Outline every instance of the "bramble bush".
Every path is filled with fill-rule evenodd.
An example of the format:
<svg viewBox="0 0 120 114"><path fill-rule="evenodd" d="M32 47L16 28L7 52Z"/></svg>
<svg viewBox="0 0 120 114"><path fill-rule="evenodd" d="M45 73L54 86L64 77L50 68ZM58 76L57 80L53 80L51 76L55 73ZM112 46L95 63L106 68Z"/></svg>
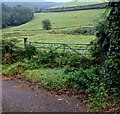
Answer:
<svg viewBox="0 0 120 114"><path fill-rule="evenodd" d="M17 39L12 39L14 38L10 39L5 39L7 38L3 39L2 44L2 60L3 64L10 64L15 62L22 61L26 58L30 58L29 59L36 54L37 54L37 51L35 47L31 45L27 45L26 51L23 47L19 47L19 40Z"/></svg>

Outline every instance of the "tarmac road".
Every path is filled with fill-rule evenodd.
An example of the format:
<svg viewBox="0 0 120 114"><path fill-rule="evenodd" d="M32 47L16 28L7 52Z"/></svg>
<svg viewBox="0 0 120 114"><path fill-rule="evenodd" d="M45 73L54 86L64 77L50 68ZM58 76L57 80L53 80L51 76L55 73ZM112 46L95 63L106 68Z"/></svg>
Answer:
<svg viewBox="0 0 120 114"><path fill-rule="evenodd" d="M35 88L33 84L33 86L29 86L28 82L27 82L23 80L13 79L15 80L3 80L2 83L2 108L3 112L85 112L86 110L86 108L84 104L79 100L73 96L71 97L69 97L65 95L55 95L51 94L46 90L42 88L37 88L35 85Z"/></svg>

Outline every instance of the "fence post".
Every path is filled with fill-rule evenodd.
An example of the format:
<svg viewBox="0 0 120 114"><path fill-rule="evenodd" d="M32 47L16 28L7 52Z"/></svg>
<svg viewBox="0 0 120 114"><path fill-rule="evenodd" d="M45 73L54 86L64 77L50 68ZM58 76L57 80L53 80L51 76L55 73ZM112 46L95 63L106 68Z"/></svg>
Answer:
<svg viewBox="0 0 120 114"><path fill-rule="evenodd" d="M27 38L24 38L24 45L26 51L28 41Z"/></svg>

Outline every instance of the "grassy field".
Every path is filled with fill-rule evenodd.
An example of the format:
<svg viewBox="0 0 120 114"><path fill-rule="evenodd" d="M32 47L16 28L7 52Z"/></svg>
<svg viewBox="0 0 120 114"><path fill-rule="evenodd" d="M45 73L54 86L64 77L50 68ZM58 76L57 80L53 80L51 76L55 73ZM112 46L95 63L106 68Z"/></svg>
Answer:
<svg viewBox="0 0 120 114"><path fill-rule="evenodd" d="M27 23L20 26L15 27L11 27L4 30L12 31L13 30L19 31L24 30L41 30L42 28L42 23L41 23L45 18L46 20L46 18L50 20L52 24L52 28L56 29L61 28L61 29L64 28L70 28L79 26L83 26L91 24L93 24L93 22L99 18L100 18L100 13L101 15L104 11L104 9L102 10L87 10L81 11L65 12L49 13L39 13L35 14L35 16L33 20Z"/></svg>
<svg viewBox="0 0 120 114"><path fill-rule="evenodd" d="M52 7L52 8L56 8L67 7L77 6L88 5L93 4L97 4L99 2L69 2L65 3L61 5Z"/></svg>
<svg viewBox="0 0 120 114"><path fill-rule="evenodd" d="M29 41L33 41L44 42L55 42L70 43L79 43L77 42L84 44L84 43L88 43L92 40L96 38L95 37L94 35L89 36L85 35L71 35L57 34L58 35L50 34L42 34L38 36L33 36L29 37Z"/></svg>
<svg viewBox="0 0 120 114"><path fill-rule="evenodd" d="M95 25L95 21L96 23L99 18L100 20L100 16L105 10L103 9L101 10L87 10L81 11L65 12L47 13L36 13L34 17L34 19L27 23L19 26L13 27L11 27L3 29L3 39L4 37L11 38L16 37L22 40L24 37L28 37L29 39L29 41L48 42L58 42L75 43L88 43L92 40L96 38L95 37L94 35L76 35L64 34L61 32L58 34L50 33L55 30L55 31L59 32L60 31L68 31L76 28L82 26ZM42 22L44 19L48 19L51 21L52 25L52 30L48 31L42 29Z"/></svg>

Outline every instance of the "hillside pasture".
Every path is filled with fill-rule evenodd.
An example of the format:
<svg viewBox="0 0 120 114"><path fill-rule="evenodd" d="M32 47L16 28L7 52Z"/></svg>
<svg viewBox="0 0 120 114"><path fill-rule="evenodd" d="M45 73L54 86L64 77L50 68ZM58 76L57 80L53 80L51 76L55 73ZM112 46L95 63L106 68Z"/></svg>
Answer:
<svg viewBox="0 0 120 114"><path fill-rule="evenodd" d="M65 31L71 31L77 28L78 27L86 26L90 26L95 25L95 22L97 22L97 19L100 19L101 13L102 15L105 10L104 9L98 10L90 10L78 11L68 12L44 13L36 13L33 19L29 22L25 24L18 26L11 27L3 29L3 38L17 38L21 40L21 44L23 44L23 38L27 37L29 42L53 42L68 43L72 43L77 44L75 43L85 44L89 44L90 42L91 41L96 38L94 35L76 35L66 34ZM42 26L42 22L44 19L48 19L51 21L52 25L52 30L43 30ZM53 32L55 31L56 33Z"/></svg>
<svg viewBox="0 0 120 114"><path fill-rule="evenodd" d="M81 11L65 12L49 13L36 13L33 19L29 22L25 24L18 26L14 27L10 27L6 29L2 30L9 31L27 31L31 30L34 31L38 30L40 33L42 29L42 22L44 19L48 19L50 20L52 24L52 28L55 29L65 29L77 27L81 26L85 26L94 24L95 20L96 20L100 19L101 13L102 15L105 10L103 9L99 10L87 10Z"/></svg>

